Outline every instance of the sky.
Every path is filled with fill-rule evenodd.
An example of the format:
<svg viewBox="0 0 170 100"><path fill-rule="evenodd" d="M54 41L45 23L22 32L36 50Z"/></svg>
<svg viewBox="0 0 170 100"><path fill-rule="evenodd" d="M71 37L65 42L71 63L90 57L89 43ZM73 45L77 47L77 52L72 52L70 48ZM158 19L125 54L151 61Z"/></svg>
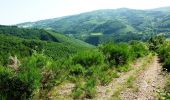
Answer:
<svg viewBox="0 0 170 100"><path fill-rule="evenodd" d="M125 8L140 9L149 9L167 6L170 6L170 0L0 0L0 24L3 25L11 25L19 23L27 22L31 22L46 19L53 18L71 15L77 14L90 11L102 9L113 9L125 7Z"/></svg>

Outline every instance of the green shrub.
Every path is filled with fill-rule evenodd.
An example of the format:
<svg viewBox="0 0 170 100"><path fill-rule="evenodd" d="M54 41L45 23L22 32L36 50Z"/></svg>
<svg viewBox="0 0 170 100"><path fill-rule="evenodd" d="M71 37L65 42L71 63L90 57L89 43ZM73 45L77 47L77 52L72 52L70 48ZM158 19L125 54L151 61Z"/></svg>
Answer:
<svg viewBox="0 0 170 100"><path fill-rule="evenodd" d="M168 56L165 60L164 65L163 63L163 68L168 71L170 71L170 56Z"/></svg>
<svg viewBox="0 0 170 100"><path fill-rule="evenodd" d="M93 65L98 65L103 64L104 60L103 54L100 52L96 50L87 50L89 51L84 51L79 53L73 57L73 63L75 64L79 64L86 68L87 68Z"/></svg>
<svg viewBox="0 0 170 100"><path fill-rule="evenodd" d="M106 61L110 63L112 65L110 66L115 65L117 66L118 65L122 65L127 64L130 58L129 51L130 53L130 47L126 44L120 44L109 43L105 44L101 47L100 48L104 54L106 58Z"/></svg>
<svg viewBox="0 0 170 100"><path fill-rule="evenodd" d="M73 75L83 75L85 73L85 69L79 64L77 64L70 67L70 74Z"/></svg>
<svg viewBox="0 0 170 100"><path fill-rule="evenodd" d="M87 69L86 70L85 76L88 77L88 76L92 77L93 76L97 76L101 71L102 65L96 65L98 66L94 65L92 66Z"/></svg>
<svg viewBox="0 0 170 100"><path fill-rule="evenodd" d="M165 43L161 45L157 51L158 54L161 62L164 62L166 58L168 58L169 55L170 57L170 42L165 42Z"/></svg>
<svg viewBox="0 0 170 100"><path fill-rule="evenodd" d="M145 56L149 53L149 49L145 43L136 41L135 42L131 42L131 47L133 55L132 53L133 56L133 59Z"/></svg>
<svg viewBox="0 0 170 100"><path fill-rule="evenodd" d="M161 44L163 44L165 41L165 37L160 35L160 36L151 37L148 42L149 44L149 49L154 51L158 51L157 50Z"/></svg>
<svg viewBox="0 0 170 100"><path fill-rule="evenodd" d="M32 56L27 58L22 65L20 69L21 70L19 74L18 72L18 75L23 81L28 82L33 85L32 86L32 87L37 88L41 87L41 83L40 83L43 78L42 73L43 70L42 69L46 66L47 62L45 56L44 56L41 54L33 54Z"/></svg>
<svg viewBox="0 0 170 100"><path fill-rule="evenodd" d="M160 46L158 50L157 48L157 50L160 60L163 64L163 68L168 71L170 71L170 42L166 42Z"/></svg>
<svg viewBox="0 0 170 100"><path fill-rule="evenodd" d="M33 91L37 90L38 89L48 89L46 88L51 87L54 85L50 85L54 82L50 80L54 80L53 73L51 70L52 63L50 59L41 54L36 54L36 53L32 55L32 56L25 59L23 61L22 65L20 66L18 71L15 71L6 67L1 67L0 70L0 86L1 90L0 91L2 95L7 97L7 99L17 100L21 100L29 98L33 95Z"/></svg>
<svg viewBox="0 0 170 100"><path fill-rule="evenodd" d="M16 75L15 74L13 71L7 68L0 67L0 94L2 97L6 97L7 100L23 100L30 97L33 91L32 86L32 84L28 82L24 81L19 77Z"/></svg>
<svg viewBox="0 0 170 100"><path fill-rule="evenodd" d="M31 68L29 67L33 68L37 68L41 69L47 65L49 60L50 59L42 54L38 54L35 52L32 56L27 58L23 65L23 67L27 68Z"/></svg>

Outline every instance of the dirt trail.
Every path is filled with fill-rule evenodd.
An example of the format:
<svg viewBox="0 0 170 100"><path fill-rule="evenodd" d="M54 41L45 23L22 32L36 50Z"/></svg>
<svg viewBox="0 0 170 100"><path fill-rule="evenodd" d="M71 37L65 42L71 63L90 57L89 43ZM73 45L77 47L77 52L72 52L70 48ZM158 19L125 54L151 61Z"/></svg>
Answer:
<svg viewBox="0 0 170 100"><path fill-rule="evenodd" d="M134 82L135 83L132 85L136 85L138 87L137 91L133 91L133 89L126 89L126 90L122 92L120 96L122 100L155 100L159 99L157 97L157 91L159 91L159 89L164 87L165 83L165 79L166 80L161 71L161 65L160 65L157 57L155 57L153 61L149 66L147 69L140 73L139 74L139 75Z"/></svg>
<svg viewBox="0 0 170 100"><path fill-rule="evenodd" d="M147 57L145 58L139 59L132 65L130 66L132 66L132 70L129 71L121 74L119 78L114 79L108 86L98 86L97 88L98 94L96 98L94 99L97 100L104 100L113 99L112 96L113 94L121 89L126 82L129 77L131 76L137 71L141 69L141 65L142 67L145 63L143 62L147 62L145 61L149 59Z"/></svg>

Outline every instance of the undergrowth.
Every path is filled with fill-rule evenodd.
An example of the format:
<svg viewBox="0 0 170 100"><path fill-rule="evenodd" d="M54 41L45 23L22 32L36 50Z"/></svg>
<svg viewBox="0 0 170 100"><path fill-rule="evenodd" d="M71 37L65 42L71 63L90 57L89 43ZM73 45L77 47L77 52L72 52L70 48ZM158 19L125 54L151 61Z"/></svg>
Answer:
<svg viewBox="0 0 170 100"><path fill-rule="evenodd" d="M73 98L88 98L90 99L96 97L96 91L97 85L108 85L114 78L119 77L118 72L122 72L129 71L130 69L129 63L133 62L136 59L148 55L148 49L146 44L141 42L134 42L129 44L123 43L117 44L119 43L110 43L112 42L103 44L96 48L88 50L77 52L77 54L72 55L67 58L55 60L43 54L40 54L35 52L31 56L18 59L17 60L21 64L15 65L15 61L11 60L6 66L0 66L0 89L1 87L0 94L1 98L13 99L14 100L31 99L35 94L33 92L39 90L38 95L39 93L39 98L48 98L47 94L53 87L63 83L65 80L72 82L76 84L73 90L72 94Z"/></svg>

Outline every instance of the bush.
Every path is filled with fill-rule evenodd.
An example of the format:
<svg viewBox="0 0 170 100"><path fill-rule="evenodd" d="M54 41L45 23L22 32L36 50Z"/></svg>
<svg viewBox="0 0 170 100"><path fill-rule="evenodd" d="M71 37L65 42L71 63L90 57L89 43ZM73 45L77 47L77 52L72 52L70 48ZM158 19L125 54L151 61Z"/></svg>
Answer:
<svg viewBox="0 0 170 100"><path fill-rule="evenodd" d="M157 51L158 54L161 62L164 62L166 58L168 58L169 55L170 57L170 42L165 42L165 43L161 45Z"/></svg>
<svg viewBox="0 0 170 100"><path fill-rule="evenodd" d="M53 85L54 87L55 82L54 78L56 78L55 73L53 70L55 65L54 62L52 62L50 58L48 58L42 54L36 54L36 53L32 55L32 56L25 59L23 59L23 63L22 64L19 68L20 69L16 71L11 68L10 70L9 67L0 67L0 95L4 96L2 97L7 97L8 100L21 100L29 98L31 98L31 95L33 95L33 91L40 89L40 94L41 96L41 91L45 90L49 90ZM62 75L62 73L59 74Z"/></svg>
<svg viewBox="0 0 170 100"><path fill-rule="evenodd" d="M85 73L85 69L79 64L77 64L70 67L70 74L73 75L83 75Z"/></svg>
<svg viewBox="0 0 170 100"><path fill-rule="evenodd" d="M104 60L103 54L100 52L96 50L87 50L89 51L84 51L79 53L73 57L73 63L75 64L79 64L86 68L87 68L93 65L99 65L103 64Z"/></svg>
<svg viewBox="0 0 170 100"><path fill-rule="evenodd" d="M148 42L149 44L149 49L153 51L157 51L157 50L161 44L163 44L165 41L165 37L163 36L154 36L156 37L151 37Z"/></svg>
<svg viewBox="0 0 170 100"><path fill-rule="evenodd" d="M164 65L163 63L163 68L168 71L170 71L170 56L168 56L165 60Z"/></svg>
<svg viewBox="0 0 170 100"><path fill-rule="evenodd" d="M1 67L0 68L0 95L4 97L6 97L7 100L23 100L30 97L33 90L32 88L32 84L28 82L24 81L19 77L17 77L13 71L7 68Z"/></svg>
<svg viewBox="0 0 170 100"><path fill-rule="evenodd" d="M145 56L149 53L149 49L145 43L136 41L135 42L131 42L131 47L133 55L134 56L133 59Z"/></svg>
<svg viewBox="0 0 170 100"><path fill-rule="evenodd" d="M33 85L31 86L35 88L33 89L37 89L37 88L41 87L41 81L43 78L42 71L43 73L43 68L46 67L47 63L47 61L48 61L46 57L41 54L33 54L32 56L27 58L22 65L20 69L20 73L19 71L18 75L23 81L28 82Z"/></svg>
<svg viewBox="0 0 170 100"><path fill-rule="evenodd" d="M160 61L163 62L163 68L168 71L170 71L170 42L166 42L160 46L158 50L157 48L157 51L159 55Z"/></svg>
<svg viewBox="0 0 170 100"><path fill-rule="evenodd" d="M130 58L130 54L129 56L130 51L130 47L126 44L121 44L107 43L100 47L101 50L104 54L106 59L106 63L107 62L112 65L117 65L115 66L119 65L122 65L127 64Z"/></svg>

